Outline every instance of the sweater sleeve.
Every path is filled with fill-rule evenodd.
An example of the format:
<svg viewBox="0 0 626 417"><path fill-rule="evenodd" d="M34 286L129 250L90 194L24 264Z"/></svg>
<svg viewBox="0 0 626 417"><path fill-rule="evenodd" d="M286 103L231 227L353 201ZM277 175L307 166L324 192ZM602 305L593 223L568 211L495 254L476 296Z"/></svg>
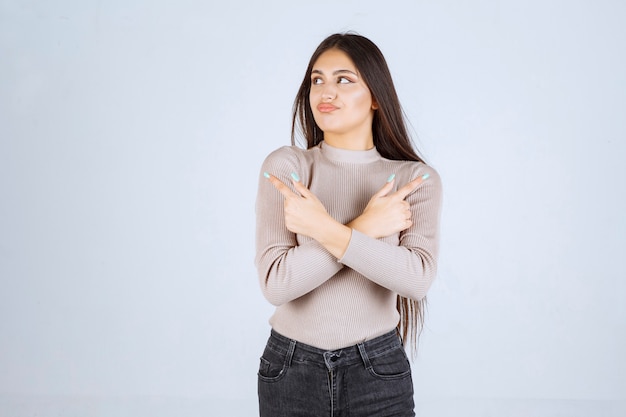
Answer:
<svg viewBox="0 0 626 417"><path fill-rule="evenodd" d="M399 245L394 245L384 241L375 239L353 229L351 239L344 255L339 261L374 282L407 298L419 300L425 296L436 275L439 243L439 223L442 195L440 178L436 171L430 167L422 165L422 169L414 170L411 179L428 172L429 177L414 191L405 198L410 203L413 225L399 234Z"/></svg>
<svg viewBox="0 0 626 417"><path fill-rule="evenodd" d="M283 147L270 154L262 165L256 204L256 251L255 262L262 291L268 301L277 306L288 302L308 293L325 282L342 269L343 265L315 240L302 238L286 229L284 217L284 198L262 174L267 172L277 177L294 191L290 178L291 172L296 172L303 176L305 170L309 169L305 162L298 157L300 150L293 147Z"/></svg>

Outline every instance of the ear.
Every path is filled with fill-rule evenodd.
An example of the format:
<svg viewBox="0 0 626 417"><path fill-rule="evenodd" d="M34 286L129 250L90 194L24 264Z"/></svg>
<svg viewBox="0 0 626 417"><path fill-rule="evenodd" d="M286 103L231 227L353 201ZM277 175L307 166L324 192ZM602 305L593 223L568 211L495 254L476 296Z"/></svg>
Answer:
<svg viewBox="0 0 626 417"><path fill-rule="evenodd" d="M373 97L372 100L372 109L374 110L378 110L379 106L377 102Z"/></svg>

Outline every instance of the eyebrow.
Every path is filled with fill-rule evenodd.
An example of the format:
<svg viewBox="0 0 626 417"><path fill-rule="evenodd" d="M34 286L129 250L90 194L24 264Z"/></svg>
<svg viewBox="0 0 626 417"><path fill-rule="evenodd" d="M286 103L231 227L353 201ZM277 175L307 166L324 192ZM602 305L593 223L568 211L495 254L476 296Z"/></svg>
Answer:
<svg viewBox="0 0 626 417"><path fill-rule="evenodd" d="M333 72L332 75L336 75L342 73L349 73L354 75L356 76L358 75L354 72L350 70L344 69L340 69ZM320 70L314 69L310 72L313 74L322 74L323 76L323 72Z"/></svg>

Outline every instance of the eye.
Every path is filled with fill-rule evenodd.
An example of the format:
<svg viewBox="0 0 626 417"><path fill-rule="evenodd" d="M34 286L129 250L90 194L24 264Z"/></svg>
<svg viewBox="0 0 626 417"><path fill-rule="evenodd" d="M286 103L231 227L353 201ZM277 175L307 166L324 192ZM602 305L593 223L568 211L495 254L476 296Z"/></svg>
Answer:
<svg viewBox="0 0 626 417"><path fill-rule="evenodd" d="M338 83L341 84L345 84L352 83L352 82L349 78L343 77L339 77L338 79Z"/></svg>
<svg viewBox="0 0 626 417"><path fill-rule="evenodd" d="M319 77L313 77L311 81L311 84L314 85L319 85L323 83L323 80Z"/></svg>

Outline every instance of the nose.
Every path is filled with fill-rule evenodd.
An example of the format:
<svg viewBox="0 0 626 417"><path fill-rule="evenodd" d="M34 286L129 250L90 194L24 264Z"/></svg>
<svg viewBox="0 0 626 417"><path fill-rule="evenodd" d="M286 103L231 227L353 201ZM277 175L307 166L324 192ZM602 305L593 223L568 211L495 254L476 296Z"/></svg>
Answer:
<svg viewBox="0 0 626 417"><path fill-rule="evenodd" d="M332 84L326 84L323 89L322 94L322 100L325 101L332 101L335 97L336 99L336 92L337 94L336 87Z"/></svg>

